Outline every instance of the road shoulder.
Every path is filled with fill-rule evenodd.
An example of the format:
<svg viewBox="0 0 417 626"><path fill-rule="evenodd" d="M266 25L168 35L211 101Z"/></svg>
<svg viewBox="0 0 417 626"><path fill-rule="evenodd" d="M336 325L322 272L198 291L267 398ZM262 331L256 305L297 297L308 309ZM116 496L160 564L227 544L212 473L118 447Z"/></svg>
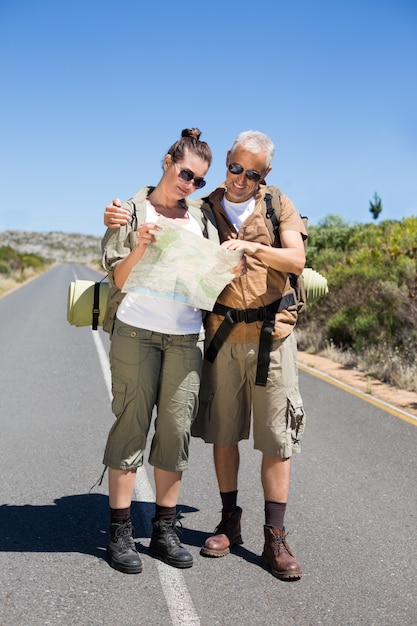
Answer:
<svg viewBox="0 0 417 626"><path fill-rule="evenodd" d="M390 404L412 415L417 417L417 393L396 388L386 384L355 369L347 368L342 365L327 358L317 355L313 355L306 352L299 351L297 358L299 363L305 368L318 371L348 385L361 392Z"/></svg>

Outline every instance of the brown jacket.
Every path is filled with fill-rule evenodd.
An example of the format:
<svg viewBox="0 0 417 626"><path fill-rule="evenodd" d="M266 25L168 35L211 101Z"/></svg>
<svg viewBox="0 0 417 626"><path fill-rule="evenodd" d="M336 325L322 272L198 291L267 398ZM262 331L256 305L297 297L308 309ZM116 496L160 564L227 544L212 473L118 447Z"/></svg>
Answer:
<svg viewBox="0 0 417 626"><path fill-rule="evenodd" d="M265 265L254 256L247 255L247 273L235 279L222 291L217 300L220 304L239 309L257 308L272 303L291 290L287 273L272 269ZM222 186L213 192L204 200L203 207L206 203L211 209L215 217L218 227L220 243L231 237L256 242L267 245L272 245L270 233L265 222L265 202L264 197L268 190L267 185L261 185L256 197L255 211L246 219L238 233L228 219L226 213L221 204L225 190ZM281 195L280 231L289 230L299 231L303 238L307 237L304 223L289 197ZM240 323L235 325L227 338L227 342L238 343L245 343L258 342L262 322L253 322L248 324ZM273 335L274 339L284 338L292 332L297 320L297 312L284 310L276 314L276 321ZM206 322L206 330L208 334L213 335L224 318L212 312Z"/></svg>

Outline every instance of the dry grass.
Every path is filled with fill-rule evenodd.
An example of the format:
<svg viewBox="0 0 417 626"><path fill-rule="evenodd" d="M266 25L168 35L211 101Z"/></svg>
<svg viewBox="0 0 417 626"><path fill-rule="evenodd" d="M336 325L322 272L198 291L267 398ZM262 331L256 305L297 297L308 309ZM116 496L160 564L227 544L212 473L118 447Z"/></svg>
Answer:
<svg viewBox="0 0 417 626"><path fill-rule="evenodd" d="M324 341L314 342L314 333L305 329L297 329L296 334L299 347L303 351L325 357L347 368L355 369L381 381L401 389L417 392L417 365L414 360L384 345L367 348L359 353L355 353L351 350L342 350L336 347L332 342Z"/></svg>
<svg viewBox="0 0 417 626"><path fill-rule="evenodd" d="M0 297L1 297L19 287L26 282L36 277L42 273L41 271L38 271L33 268L28 268L21 272L20 270L7 275L0 273Z"/></svg>

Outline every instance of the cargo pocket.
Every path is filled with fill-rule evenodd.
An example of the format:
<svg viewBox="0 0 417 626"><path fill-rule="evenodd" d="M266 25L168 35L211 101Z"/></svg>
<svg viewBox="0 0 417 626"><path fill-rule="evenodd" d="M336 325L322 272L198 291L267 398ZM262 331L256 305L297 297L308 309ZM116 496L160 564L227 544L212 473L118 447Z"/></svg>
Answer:
<svg viewBox="0 0 417 626"><path fill-rule="evenodd" d="M291 438L294 451L299 450L299 446L305 427L305 414L301 398L298 396L287 398L288 406L288 418L289 422L288 427L291 432Z"/></svg>
<svg viewBox="0 0 417 626"><path fill-rule="evenodd" d="M114 415L118 418L122 414L124 409L126 405L126 400L127 384L121 381L113 380L112 383L112 393L113 397L112 402L112 411Z"/></svg>

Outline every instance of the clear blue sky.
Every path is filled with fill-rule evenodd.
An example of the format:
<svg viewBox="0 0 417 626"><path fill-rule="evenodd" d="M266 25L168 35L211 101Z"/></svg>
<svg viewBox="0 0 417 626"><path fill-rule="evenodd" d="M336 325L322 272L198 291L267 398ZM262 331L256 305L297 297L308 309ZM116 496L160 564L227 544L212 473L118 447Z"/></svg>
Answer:
<svg viewBox="0 0 417 626"><path fill-rule="evenodd" d="M372 222L368 204L376 191L384 205L380 219L396 219L417 214L417 2L413 0L268 0L264 1L172 0L0 0L0 28L1 107L0 122L0 230L65 231L99 235L103 233L103 207L114 197L129 198L139 187L159 181L162 157L184 127L198 126L213 150L214 162L207 176L207 191L224 180L226 152L238 132L253 128L267 133L275 143L276 154L269 182L280 187L313 224L335 212L348 222Z"/></svg>

